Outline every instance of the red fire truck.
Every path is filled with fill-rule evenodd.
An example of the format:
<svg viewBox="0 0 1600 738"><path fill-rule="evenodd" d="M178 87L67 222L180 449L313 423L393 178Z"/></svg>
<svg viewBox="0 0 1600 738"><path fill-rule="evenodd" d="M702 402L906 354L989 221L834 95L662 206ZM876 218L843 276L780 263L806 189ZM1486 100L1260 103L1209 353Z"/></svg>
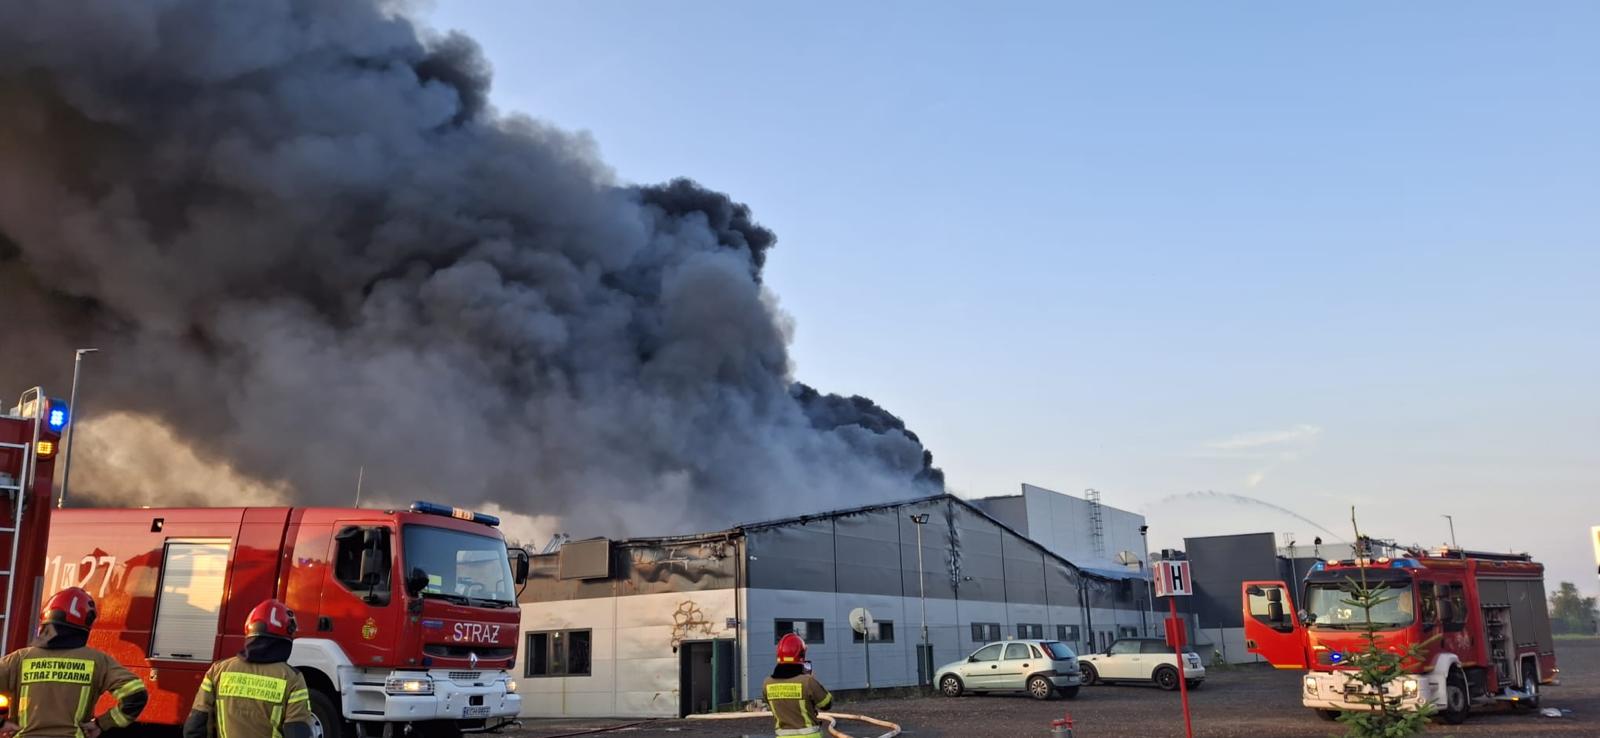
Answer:
<svg viewBox="0 0 1600 738"><path fill-rule="evenodd" d="M40 576L51 519L51 490L61 434L69 419L66 402L46 396L41 388L33 388L23 394L16 405L7 410L0 405L0 492L3 496L5 512L0 512L0 556L5 557L0 573L6 598L0 604L0 653L8 652L31 641L42 596Z"/></svg>
<svg viewBox="0 0 1600 738"><path fill-rule="evenodd" d="M57 436L66 423L66 407L34 390L11 416L0 416L0 487L13 493L9 545L15 564L8 573L4 639L10 648L26 642L36 624L40 594L81 585L97 598L100 613L90 641L147 680L151 698L140 722L182 724L208 665L242 649L245 614L263 599L277 597L295 611L300 628L289 662L307 677L317 736L422 734L448 736L493 726L521 712L513 675L520 616L516 590L528 573L527 552L508 548L493 516L420 501L407 510L322 508L50 509L51 474Z"/></svg>
<svg viewBox="0 0 1600 738"><path fill-rule="evenodd" d="M1380 647L1403 653L1415 644L1427 644L1414 674L1391 684L1389 694L1411 708L1430 702L1447 723L1461 723L1472 707L1501 703L1530 709L1538 706L1540 686L1557 683L1558 675L1543 582L1543 566L1524 554L1500 554L1448 549L1403 549L1391 544L1383 548L1394 556L1374 556L1371 546L1357 546L1364 554L1357 559L1314 563L1304 582L1304 608L1296 612L1291 591L1282 581L1255 581L1243 583L1243 606L1247 648L1281 669L1307 669L1302 681L1302 703L1330 719L1341 711L1369 709L1360 697L1372 689L1351 678L1350 655L1365 649L1366 613L1346 602L1364 574L1367 586L1384 585L1388 600L1371 612Z"/></svg>

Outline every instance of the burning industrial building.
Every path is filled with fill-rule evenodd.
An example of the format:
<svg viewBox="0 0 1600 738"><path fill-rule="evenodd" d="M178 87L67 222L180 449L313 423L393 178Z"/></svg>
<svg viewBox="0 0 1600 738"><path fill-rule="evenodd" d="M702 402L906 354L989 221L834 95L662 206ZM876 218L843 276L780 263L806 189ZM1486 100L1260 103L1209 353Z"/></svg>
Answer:
<svg viewBox="0 0 1600 738"><path fill-rule="evenodd" d="M761 278L774 238L745 205L687 179L643 187L617 181L586 137L489 105L489 69L471 39L430 32L384 3L281 0L246 3L19 0L0 5L0 284L7 317L0 340L0 386L64 382L73 347L97 345L73 483L85 500L229 503L283 498L301 503L350 504L360 468L369 497L399 501L421 496L583 521L584 533L650 534L939 492L943 482L928 453L900 420L867 399L826 395L796 382L788 350L789 325Z"/></svg>

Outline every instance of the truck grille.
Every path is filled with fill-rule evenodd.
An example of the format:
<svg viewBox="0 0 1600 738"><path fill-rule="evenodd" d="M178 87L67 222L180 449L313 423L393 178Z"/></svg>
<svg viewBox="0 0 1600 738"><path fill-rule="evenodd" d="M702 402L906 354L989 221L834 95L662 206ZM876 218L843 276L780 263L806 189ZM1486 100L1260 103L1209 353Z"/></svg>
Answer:
<svg viewBox="0 0 1600 738"><path fill-rule="evenodd" d="M480 659L493 660L513 658L516 651L514 647L458 646L452 646L440 644L426 644L422 649L428 656L465 659L474 654Z"/></svg>
<svg viewBox="0 0 1600 738"><path fill-rule="evenodd" d="M483 672L475 671L451 671L447 673L448 678L453 681L478 681L481 677Z"/></svg>

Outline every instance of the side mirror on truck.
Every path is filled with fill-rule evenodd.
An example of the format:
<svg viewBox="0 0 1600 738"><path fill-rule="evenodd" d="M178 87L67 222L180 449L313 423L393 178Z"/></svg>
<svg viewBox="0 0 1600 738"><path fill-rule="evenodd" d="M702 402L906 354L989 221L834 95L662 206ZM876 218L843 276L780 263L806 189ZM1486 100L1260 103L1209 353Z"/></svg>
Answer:
<svg viewBox="0 0 1600 738"><path fill-rule="evenodd" d="M382 560L384 537L378 529L369 529L363 532L363 547L360 558L359 571L358 575L361 583L366 586L375 587L381 582L383 577Z"/></svg>
<svg viewBox="0 0 1600 738"><path fill-rule="evenodd" d="M412 597L416 597L426 589L429 583L429 579L427 573L419 567L414 567L409 572L404 582L407 595Z"/></svg>
<svg viewBox="0 0 1600 738"><path fill-rule="evenodd" d="M511 560L514 583L519 586L525 583L529 575L531 563L529 551L520 547L508 547L508 554Z"/></svg>

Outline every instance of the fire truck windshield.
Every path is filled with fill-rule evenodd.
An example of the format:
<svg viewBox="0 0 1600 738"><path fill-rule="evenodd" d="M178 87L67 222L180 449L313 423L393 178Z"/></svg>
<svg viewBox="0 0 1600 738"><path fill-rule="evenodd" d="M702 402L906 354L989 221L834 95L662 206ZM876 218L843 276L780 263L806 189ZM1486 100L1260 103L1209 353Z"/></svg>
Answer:
<svg viewBox="0 0 1600 738"><path fill-rule="evenodd" d="M1344 582L1308 583L1306 612L1312 616L1311 627L1347 630L1360 630L1366 626L1367 617L1362 608L1349 603L1353 596L1351 584ZM1389 584L1384 589L1381 602L1371 609L1371 621L1376 628L1386 630L1407 627L1415 621L1415 606L1411 584Z"/></svg>
<svg viewBox="0 0 1600 738"><path fill-rule="evenodd" d="M499 606L514 606L516 598L505 544L501 539L422 525L406 525L403 529L404 563L407 579L417 578L421 597L443 599L470 605Z"/></svg>

